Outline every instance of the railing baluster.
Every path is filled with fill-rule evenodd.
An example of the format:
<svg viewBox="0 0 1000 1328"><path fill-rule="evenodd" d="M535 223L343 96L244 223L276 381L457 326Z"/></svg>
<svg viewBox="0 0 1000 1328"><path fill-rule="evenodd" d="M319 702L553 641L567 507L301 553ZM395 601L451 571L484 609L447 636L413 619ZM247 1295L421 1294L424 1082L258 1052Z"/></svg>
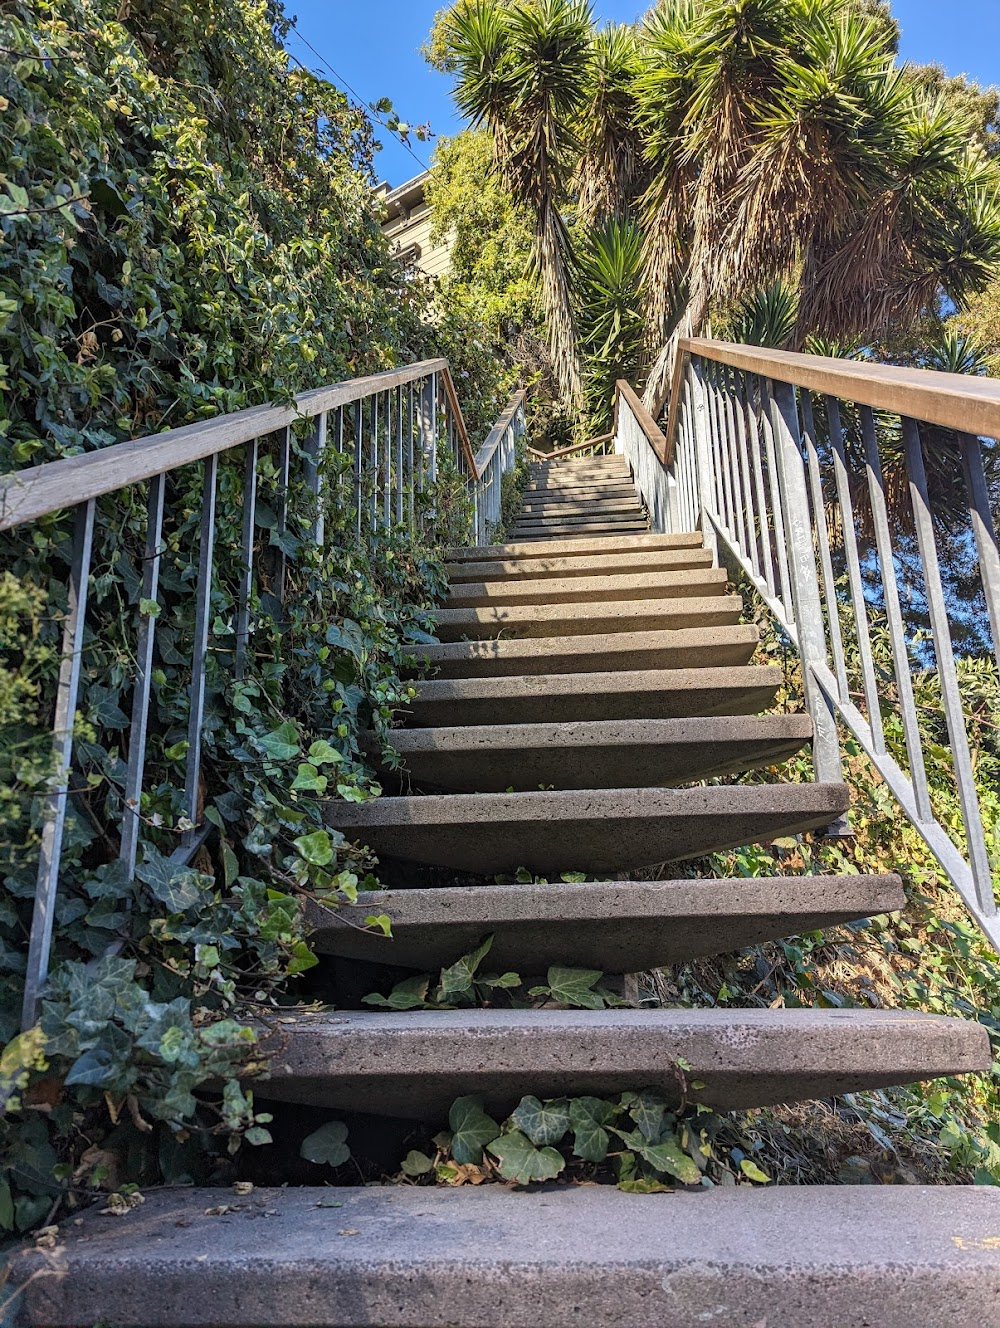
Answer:
<svg viewBox="0 0 1000 1328"><path fill-rule="evenodd" d="M407 386L408 400L408 417L407 440L409 485L408 486L408 512L409 526L412 533L415 527L415 503L417 482L415 465L414 434L415 427L414 406L414 386L412 382Z"/></svg>
<svg viewBox="0 0 1000 1328"><path fill-rule="evenodd" d="M1000 551L982 458L982 445L979 439L969 434L961 434L959 438L964 473L970 506L970 518L974 534L983 586L991 628L995 660L1000 670Z"/></svg>
<svg viewBox="0 0 1000 1328"><path fill-rule="evenodd" d="M839 403L834 397L826 396L828 423L833 454L835 482L844 541L844 551L862 673L862 684L874 749L879 755L886 752L880 697L875 671L860 562L850 482Z"/></svg>
<svg viewBox="0 0 1000 1328"><path fill-rule="evenodd" d="M257 472L259 449L259 439L255 439L246 445L243 491L243 508L241 554L241 570L238 594L234 675L238 680L245 676L250 630L250 602L252 593L256 512Z"/></svg>
<svg viewBox="0 0 1000 1328"><path fill-rule="evenodd" d="M322 412L312 420L309 432L303 443L303 450L305 454L304 475L306 486L313 498L315 506L315 515L311 535L314 543L321 547L324 543L325 527L325 517L323 507L323 456L326 448L327 420L327 412Z"/></svg>
<svg viewBox="0 0 1000 1328"><path fill-rule="evenodd" d="M364 404L362 399L356 403L354 416L353 463L355 529L356 537L360 540L362 532L363 492L363 438Z"/></svg>
<svg viewBox="0 0 1000 1328"><path fill-rule="evenodd" d="M994 916L997 912L990 865L965 722L934 533L919 429L915 421L905 417L901 420L911 500L924 576L926 594L943 703L977 901L985 916Z"/></svg>
<svg viewBox="0 0 1000 1328"><path fill-rule="evenodd" d="M703 537L712 553L714 567L719 565L718 543L715 526L711 518L713 514L713 487L711 463L710 415L707 388L702 361L691 361L688 370L691 377L694 395L694 416L696 459L698 478L699 519Z"/></svg>
<svg viewBox="0 0 1000 1328"><path fill-rule="evenodd" d="M794 620L798 628L798 643L806 705L814 724L813 763L816 779L821 781L843 782L843 775L835 710L811 671L813 662L826 662L827 650L813 546L805 473L802 456L795 388L788 384L775 382L771 392L771 414L777 458L779 490L788 540ZM850 833L846 817L840 817L826 833Z"/></svg>
<svg viewBox="0 0 1000 1328"><path fill-rule="evenodd" d="M759 416L764 439L764 449L767 467L767 480L774 531L775 552L778 564L780 599L788 624L794 621L789 562L783 507L780 497L780 487L774 430L770 413L765 407L765 398L770 395L766 380L757 377L757 388L760 401Z"/></svg>
<svg viewBox="0 0 1000 1328"><path fill-rule="evenodd" d="M291 425L280 431L278 460L279 504L277 527L280 536L288 532L289 493L291 466ZM280 550L278 570L277 597L283 605L285 600L288 559L284 550Z"/></svg>
<svg viewBox="0 0 1000 1328"><path fill-rule="evenodd" d="M742 405L742 376L734 370L731 375L731 417L734 422L734 444L739 465L744 513L745 550L748 554L754 576L760 577L760 560L757 535L758 517L755 497L751 484L745 414Z"/></svg>
<svg viewBox="0 0 1000 1328"><path fill-rule="evenodd" d="M832 558L815 436L815 421L810 393L801 391L800 402L814 524L818 545L831 648L835 674L843 697L849 697L849 689Z"/></svg>
<svg viewBox="0 0 1000 1328"><path fill-rule="evenodd" d="M767 504L765 496L760 441L757 416L750 399L750 375L744 375L741 380L741 400L748 433L748 443L753 474L753 481L759 516L759 536L763 578L768 594L774 597L776 588L772 555L770 527L767 518Z"/></svg>
<svg viewBox="0 0 1000 1328"><path fill-rule="evenodd" d="M382 489L383 511L383 524L387 530L391 525L393 509L392 459L393 450L394 424L392 408L393 396L392 392L385 392L384 397L384 433Z"/></svg>
<svg viewBox="0 0 1000 1328"><path fill-rule="evenodd" d="M140 807L144 770L152 669L157 615L143 611L140 605L137 635L136 668L129 735L129 752L125 783L119 856L131 880L135 867L141 823ZM157 601L162 538L166 476L158 475L149 480L141 594L141 599L151 604Z"/></svg>
<svg viewBox="0 0 1000 1328"><path fill-rule="evenodd" d="M395 438L395 478L394 485L395 507L395 520L400 526L403 522L404 510L404 469L403 450L404 428L403 391L402 385L395 390L395 419L396 423Z"/></svg>
<svg viewBox="0 0 1000 1328"><path fill-rule="evenodd" d="M75 508L73 541L53 730L54 765L46 802L32 918L22 1010L22 1028L29 1028L36 1022L41 994L47 980L67 806L75 721L81 668L96 502L91 499Z"/></svg>
<svg viewBox="0 0 1000 1328"><path fill-rule="evenodd" d="M198 837L198 806L200 790L201 760L209 629L211 610L211 592L214 562L215 521L218 469L218 454L214 453L204 460L203 467L203 490L195 628L193 642L192 675L189 695L190 699L184 802L185 812L193 827L182 833L180 850L172 856L179 860L186 860Z"/></svg>
<svg viewBox="0 0 1000 1328"><path fill-rule="evenodd" d="M909 656L906 645L886 502L874 413L870 407L860 406L860 416L873 524L881 574L892 656L912 782L920 815L924 819L931 819L932 813L927 785L919 727L913 693Z"/></svg>

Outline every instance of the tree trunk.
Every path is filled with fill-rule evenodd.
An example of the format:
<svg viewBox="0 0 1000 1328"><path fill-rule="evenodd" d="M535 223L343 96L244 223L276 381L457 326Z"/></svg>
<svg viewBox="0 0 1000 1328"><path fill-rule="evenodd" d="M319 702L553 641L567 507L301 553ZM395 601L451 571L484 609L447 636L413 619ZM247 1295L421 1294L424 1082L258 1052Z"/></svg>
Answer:
<svg viewBox="0 0 1000 1328"><path fill-rule="evenodd" d="M551 201L546 199L541 208L535 239L536 259L541 279L549 346L557 388L564 405L576 414L583 413L583 396L576 333L567 274L561 222Z"/></svg>

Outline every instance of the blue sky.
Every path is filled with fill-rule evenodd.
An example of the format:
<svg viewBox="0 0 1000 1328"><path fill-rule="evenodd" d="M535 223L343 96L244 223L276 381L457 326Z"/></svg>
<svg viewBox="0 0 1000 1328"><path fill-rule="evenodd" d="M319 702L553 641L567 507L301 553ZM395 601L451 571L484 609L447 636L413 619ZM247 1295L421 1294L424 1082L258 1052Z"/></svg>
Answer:
<svg viewBox="0 0 1000 1328"><path fill-rule="evenodd" d="M330 76L328 65L365 101L372 102L383 96L391 97L401 118L415 124L429 121L435 134L453 134L460 125L450 101L449 80L430 68L419 53L436 11L446 0L300 0L285 0L286 8L303 37L319 54L319 60L293 31L289 36L288 49L306 64ZM893 0L893 10L902 27L901 57L919 62L937 61L952 73L965 73L988 85L1000 82L1000 0L956 0L948 5L939 0ZM389 133L378 134L385 147L377 160L381 176L397 186L423 168ZM632 21L649 6L639 0L596 0L595 9L604 20ZM412 143L414 152L423 162L429 162L433 144Z"/></svg>

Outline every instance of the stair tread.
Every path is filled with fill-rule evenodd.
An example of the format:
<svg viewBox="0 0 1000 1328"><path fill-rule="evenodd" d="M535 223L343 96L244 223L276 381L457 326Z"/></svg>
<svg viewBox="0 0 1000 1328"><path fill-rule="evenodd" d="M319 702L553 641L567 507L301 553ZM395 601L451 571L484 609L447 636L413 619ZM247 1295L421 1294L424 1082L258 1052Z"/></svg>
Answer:
<svg viewBox="0 0 1000 1328"><path fill-rule="evenodd" d="M850 798L845 784L720 785L682 789L613 789L471 794L459 793L413 797L380 797L361 804L333 801L323 804L326 823L381 855L482 874L513 873L522 867L541 874L581 871L591 874L623 870L699 856L715 850L762 842L828 825L848 808Z"/></svg>
<svg viewBox="0 0 1000 1328"><path fill-rule="evenodd" d="M528 791L542 787L577 789L665 787L776 765L795 755L812 736L812 721L807 715L745 716L540 723L517 723L516 705L511 704L511 722L493 725L395 730L390 739L406 774L419 786L478 792ZM372 740L372 754L378 753L378 741Z"/></svg>
<svg viewBox="0 0 1000 1328"><path fill-rule="evenodd" d="M720 627L671 628L655 631L633 631L558 637L539 637L458 641L420 647L420 655L444 677L495 676L668 668L673 663L746 664L755 652L760 637L755 625L739 623Z"/></svg>
<svg viewBox="0 0 1000 1328"><path fill-rule="evenodd" d="M681 595L722 593L727 584L728 574L725 568L702 567L693 568L558 578L531 578L517 577L494 581L456 583L451 586L445 605L449 607L472 607L494 603L557 603L588 599L607 599L670 598Z"/></svg>
<svg viewBox="0 0 1000 1328"><path fill-rule="evenodd" d="M387 914L392 920L392 937L360 929L343 909L330 910L309 900L307 907L311 946L319 953L430 971L450 963L493 934L488 968L530 975L543 973L550 964L595 968L614 973L642 971L892 911L905 907L905 893L897 875L678 879L659 881L600 881L388 889L362 897L362 909Z"/></svg>
<svg viewBox="0 0 1000 1328"><path fill-rule="evenodd" d="M112 1322L124 1328L356 1328L361 1322L395 1328L462 1322L463 1328L570 1328L648 1328L652 1323L682 1328L766 1324L768 1328L915 1328L984 1328L994 1322L1000 1287L994 1235L1000 1226L1000 1190L986 1186L744 1186L662 1194L625 1194L611 1186L549 1185L531 1193L501 1185L263 1188L237 1198L230 1189L144 1188L145 1203L122 1219L101 1215L98 1203L59 1235L62 1276L45 1275L47 1253L36 1249L18 1257L10 1284L25 1285L26 1320L38 1328Z"/></svg>
<svg viewBox="0 0 1000 1328"><path fill-rule="evenodd" d="M521 675L512 677L433 679L417 684L417 695L403 710L408 725L446 726L501 723L516 712L521 722L650 718L676 718L691 715L755 713L769 707L783 680L783 671L776 666L733 666L588 673Z"/></svg>
<svg viewBox="0 0 1000 1328"><path fill-rule="evenodd" d="M479 608L445 608L434 611L435 634L444 642L476 637L491 637L502 631L507 636L585 635L626 630L661 630L685 627L736 625L744 603L739 596L720 594L708 596L683 596L587 603L527 605L491 605Z"/></svg>
<svg viewBox="0 0 1000 1328"><path fill-rule="evenodd" d="M347 1110L361 1108L385 1115L440 1121L458 1096L475 1093L500 1120L527 1093L543 1098L592 1094L604 1098L641 1086L657 1090L672 1104L678 1103L677 1061L688 1063L687 1100L722 1110L737 1110L884 1087L956 1073L987 1071L992 1061L987 1030L978 1022L920 1012L861 1009L662 1008L637 1010L485 1009L289 1013L262 1035L261 1052L271 1060L272 1078L254 1085L257 1096Z"/></svg>
<svg viewBox="0 0 1000 1328"><path fill-rule="evenodd" d="M644 573L712 566L712 553L706 548L623 553L599 556L585 555L574 558L543 557L460 563L452 563L447 566L448 579L453 586L464 582L545 578L562 579L572 576L607 575L623 575L629 572Z"/></svg>

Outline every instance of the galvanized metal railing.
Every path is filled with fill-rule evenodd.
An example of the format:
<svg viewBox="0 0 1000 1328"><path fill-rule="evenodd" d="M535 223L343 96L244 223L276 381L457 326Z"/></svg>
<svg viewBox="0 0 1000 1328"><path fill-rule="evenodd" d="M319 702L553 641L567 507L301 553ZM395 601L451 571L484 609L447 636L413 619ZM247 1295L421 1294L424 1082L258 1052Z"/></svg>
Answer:
<svg viewBox="0 0 1000 1328"><path fill-rule="evenodd" d="M197 462L203 469L194 629L181 839L172 860L189 862L209 828L199 824L198 806L217 533L216 509L220 456L243 447L242 513L233 667L236 677L244 677L253 648L258 571L254 555L260 461L265 451L273 457L277 480L277 536L288 533L290 488L300 481L311 498L307 539L320 548L328 538L327 520L336 508L340 528L363 540L397 527L414 532L432 526L438 478L446 461L457 472L470 504L469 540L485 544L500 518L501 477L514 466L517 440L524 431L524 393L517 393L478 452L473 452L446 359L436 359L302 393L292 405L255 407L0 477L0 533L73 511L73 536L54 720L54 759L41 837L23 1006L24 1026L33 1024L47 975L71 774L94 536L100 497L146 483L146 528L140 603L136 616L136 661L118 856L130 878L136 866L157 620L148 607L157 601L164 529L166 480L171 473ZM286 594L287 558L282 554L272 589L280 603Z"/></svg>
<svg viewBox="0 0 1000 1328"><path fill-rule="evenodd" d="M1000 382L688 338L680 340L665 433L660 430L625 383L619 385L615 448L626 455L656 531L701 531L718 556L742 570L796 647L801 661L806 704L814 722L813 765L818 780L842 780L841 724L855 736L994 948L1000 950L1000 931L995 888L1000 875L1000 826L984 826L966 726L971 707L963 695L951 628L956 604L946 594L926 464L926 434L937 428L955 453L955 483L963 487L966 522L956 539L975 563L979 597L1000 666L1000 556L981 441L1000 439ZM914 690L915 679L932 671L938 678L961 826L944 825L932 805ZM890 712L901 729L903 741L890 750L885 725ZM889 637L884 659L872 648L875 635ZM887 489L886 473L897 479L897 493Z"/></svg>

